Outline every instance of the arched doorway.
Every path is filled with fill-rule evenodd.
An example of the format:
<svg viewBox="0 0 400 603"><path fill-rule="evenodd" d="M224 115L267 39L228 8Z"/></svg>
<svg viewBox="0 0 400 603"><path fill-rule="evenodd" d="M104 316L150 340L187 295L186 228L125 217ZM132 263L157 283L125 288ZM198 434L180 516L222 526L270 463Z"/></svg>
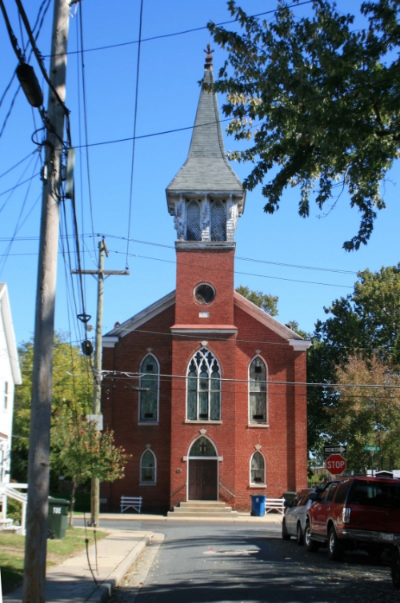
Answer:
<svg viewBox="0 0 400 603"><path fill-rule="evenodd" d="M200 436L192 445L190 449L188 461L188 470L189 474L188 481L188 500L195 500L214 501L218 500L218 457L217 452L212 442L204 436Z"/></svg>

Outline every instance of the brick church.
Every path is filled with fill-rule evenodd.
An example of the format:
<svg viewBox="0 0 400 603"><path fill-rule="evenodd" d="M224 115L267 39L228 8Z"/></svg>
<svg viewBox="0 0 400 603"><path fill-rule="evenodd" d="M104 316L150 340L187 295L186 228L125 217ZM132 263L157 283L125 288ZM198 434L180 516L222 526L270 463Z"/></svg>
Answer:
<svg viewBox="0 0 400 603"><path fill-rule="evenodd" d="M143 496L143 512L170 510L185 501L220 501L239 511L249 511L251 493L280 498L285 491L299 490L307 485L307 417L306 394L306 350L310 343L236 292L234 285L235 229L245 207L245 190L226 159L216 94L201 90L188 158L166 190L167 206L176 227L176 289L115 328L103 337L103 366L104 372L102 407L105 427L114 431L116 443L133 456L126 466L125 478L110 484L102 484L101 495L110 510L119 508L121 496ZM203 81L213 83L212 57L207 54Z"/></svg>

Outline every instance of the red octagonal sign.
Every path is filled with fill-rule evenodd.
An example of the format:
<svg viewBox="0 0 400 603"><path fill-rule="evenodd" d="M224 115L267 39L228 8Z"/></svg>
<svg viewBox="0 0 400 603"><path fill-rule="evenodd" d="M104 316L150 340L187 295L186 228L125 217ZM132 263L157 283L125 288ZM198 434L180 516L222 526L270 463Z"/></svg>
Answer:
<svg viewBox="0 0 400 603"><path fill-rule="evenodd" d="M337 454L333 454L327 459L326 464L326 468L331 474L338 475L342 474L346 468L346 461L341 455Z"/></svg>

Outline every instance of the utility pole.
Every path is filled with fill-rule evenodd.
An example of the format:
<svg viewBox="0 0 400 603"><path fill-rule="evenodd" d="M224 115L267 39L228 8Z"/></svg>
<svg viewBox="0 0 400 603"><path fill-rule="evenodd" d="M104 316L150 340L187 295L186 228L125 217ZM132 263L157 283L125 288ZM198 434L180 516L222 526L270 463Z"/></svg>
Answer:
<svg viewBox="0 0 400 603"><path fill-rule="evenodd" d="M97 307L96 328L94 358L94 383L92 409L93 415L99 415L101 410L101 383L102 379L101 375L102 365L102 334L103 312L104 279L111 275L129 275L129 270L121 271L104 270L104 254L108 256L108 252L104 238L99 243L99 257L98 270L74 270L72 274L89 274L97 277L98 284L97 299ZM95 527L99 525L99 497L100 483L98 478L92 478L91 483L91 525Z"/></svg>
<svg viewBox="0 0 400 603"><path fill-rule="evenodd" d="M50 430L52 395L52 371L56 281L58 246L60 192L65 110L56 97L51 87L48 95L47 132L45 151L45 170L44 174L36 304L32 398L28 470L28 496L23 591L23 603L43 603L45 598L46 553L49 480ZM55 0L51 49L50 80L61 101L65 102L66 63L69 20L69 6L66 0Z"/></svg>

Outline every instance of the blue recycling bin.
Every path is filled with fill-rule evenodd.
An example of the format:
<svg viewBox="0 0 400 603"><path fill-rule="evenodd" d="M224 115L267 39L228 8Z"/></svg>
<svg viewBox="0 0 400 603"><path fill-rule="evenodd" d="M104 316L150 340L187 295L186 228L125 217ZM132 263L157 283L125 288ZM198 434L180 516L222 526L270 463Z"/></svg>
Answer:
<svg viewBox="0 0 400 603"><path fill-rule="evenodd" d="M260 517L265 515L265 508L266 498L268 498L264 495L251 495L252 502L252 506L251 515Z"/></svg>

